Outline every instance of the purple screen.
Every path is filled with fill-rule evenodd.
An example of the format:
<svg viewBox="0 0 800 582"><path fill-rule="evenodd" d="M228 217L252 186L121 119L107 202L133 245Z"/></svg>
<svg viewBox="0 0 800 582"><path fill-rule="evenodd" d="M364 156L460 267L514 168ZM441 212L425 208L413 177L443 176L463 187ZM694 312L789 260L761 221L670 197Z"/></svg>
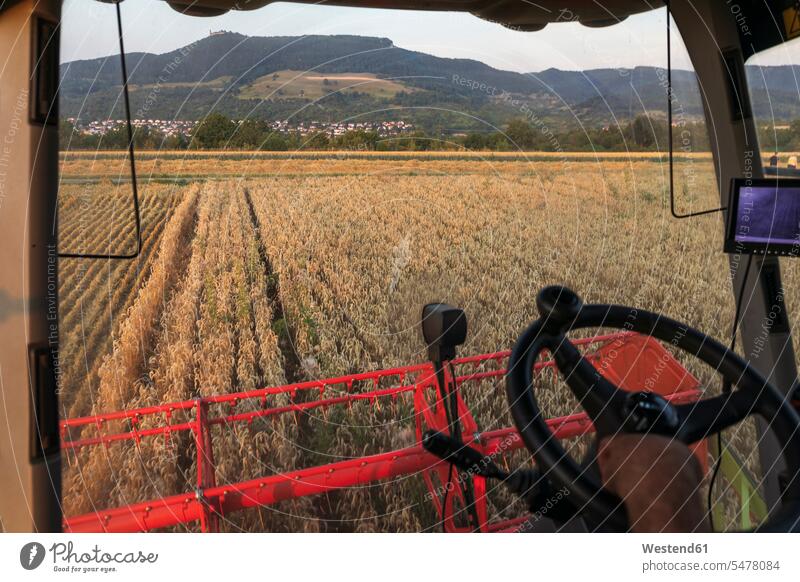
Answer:
<svg viewBox="0 0 800 582"><path fill-rule="evenodd" d="M789 245L800 244L800 187L742 186L740 190L735 235L736 242L751 243L767 243L781 245Z"/></svg>

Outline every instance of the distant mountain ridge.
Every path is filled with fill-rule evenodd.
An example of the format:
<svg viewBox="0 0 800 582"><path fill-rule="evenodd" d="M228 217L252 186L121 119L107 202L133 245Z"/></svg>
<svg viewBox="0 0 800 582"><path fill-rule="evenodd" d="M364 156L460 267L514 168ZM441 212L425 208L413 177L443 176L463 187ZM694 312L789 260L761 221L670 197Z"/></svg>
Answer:
<svg viewBox="0 0 800 582"><path fill-rule="evenodd" d="M579 124L594 126L625 120L646 111L663 115L666 103L663 69L652 67L566 71L553 69L527 74L499 70L476 60L444 58L396 47L390 39L358 36L250 37L233 32L206 37L182 48L165 54L129 53L127 57L134 117L169 119L199 119L214 109L234 118L294 119L298 120L405 119L430 128L479 130L508 122L510 118L527 116L559 128ZM61 65L61 115L86 121L121 117L119 58L114 56L69 62ZM755 115L789 120L800 116L800 66L762 67L750 74ZM682 114L693 120L702 118L702 108L693 72L673 70L673 86ZM311 91L285 91L294 74L304 74L303 81L322 79ZM371 78L393 80L391 87L402 87L395 95L369 91ZM316 89L320 95L309 97Z"/></svg>

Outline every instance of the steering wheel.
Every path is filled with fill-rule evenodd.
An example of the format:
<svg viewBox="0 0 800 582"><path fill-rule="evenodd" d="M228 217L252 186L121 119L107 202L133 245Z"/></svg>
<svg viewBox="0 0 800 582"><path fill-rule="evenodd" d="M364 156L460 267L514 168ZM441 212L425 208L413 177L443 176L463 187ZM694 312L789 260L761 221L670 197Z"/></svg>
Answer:
<svg viewBox="0 0 800 582"><path fill-rule="evenodd" d="M757 531L800 532L800 417L786 398L740 357L712 338L686 325L657 313L618 305L594 304L584 305L578 295L565 287L551 286L540 291L536 301L540 315L518 339L511 354L506 380L506 390L515 426L542 471L558 487L567 487L573 504L603 528L615 531L628 531L630 526L623 502L580 466L563 448L548 427L537 403L534 386L534 365L542 349L549 350L561 375L594 424L599 438L620 433L646 433L664 435L690 445L741 421L752 414L760 415L770 426L779 440L791 479L783 492L782 505ZM632 331L664 341L696 357L717 371L735 390L689 404L673 405L655 393L624 391L603 377L565 336L567 332L589 327L602 327Z"/></svg>

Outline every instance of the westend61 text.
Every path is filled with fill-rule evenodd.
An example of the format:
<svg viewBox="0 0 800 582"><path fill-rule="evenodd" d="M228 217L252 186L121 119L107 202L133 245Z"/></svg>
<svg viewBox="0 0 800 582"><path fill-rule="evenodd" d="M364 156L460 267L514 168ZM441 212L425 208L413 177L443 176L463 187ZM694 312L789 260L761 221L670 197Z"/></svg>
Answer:
<svg viewBox="0 0 800 582"><path fill-rule="evenodd" d="M691 554L708 553L708 545L704 543L705 544L695 543L697 544L677 545L673 545L667 544L663 545L651 544L642 544L643 553L647 554L651 553L662 554L660 553L675 554Z"/></svg>

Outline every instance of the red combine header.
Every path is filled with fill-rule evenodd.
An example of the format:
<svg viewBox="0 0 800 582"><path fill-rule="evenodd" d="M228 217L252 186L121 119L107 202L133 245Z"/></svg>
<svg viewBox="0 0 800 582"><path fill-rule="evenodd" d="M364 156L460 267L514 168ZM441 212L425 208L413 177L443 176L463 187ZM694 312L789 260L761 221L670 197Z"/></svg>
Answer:
<svg viewBox="0 0 800 582"><path fill-rule="evenodd" d="M464 487L461 477L454 486L452 466L429 453L419 444L424 432L431 429L449 435L449 427L443 398L433 366L427 363L409 366L184 401L65 420L61 422L62 448L67 456L85 447L112 446L124 442L140 443L143 439L164 438L183 431L191 431L196 454L197 482L194 491L64 518L63 529L67 532L127 532L146 531L199 522L202 531L218 531L220 518L241 510L407 475L419 475L426 481L432 501L447 531L515 531L528 517L496 522L488 516L485 479L477 476L465 476L470 488ZM212 435L233 425L251 422L256 419L364 402L377 405L382 401L413 397L417 444L410 447L220 486L215 479L215 459ZM661 344L649 337L631 333L617 333L573 341L604 376L625 389L644 389L659 393L676 404L697 400L701 394L699 381L680 365ZM462 387L481 382L503 383L510 351L452 359L445 373L450 385L453 371L463 442L489 458L499 458L524 446L514 427L482 432L462 397ZM559 440L592 433L594 429L585 412L548 420L548 425ZM466 506L477 519L477 527L459 525L456 517ZM537 374L557 373L553 361L541 361L536 365ZM273 406L276 395L290 394L292 405ZM701 443L698 456L705 464L705 443Z"/></svg>

